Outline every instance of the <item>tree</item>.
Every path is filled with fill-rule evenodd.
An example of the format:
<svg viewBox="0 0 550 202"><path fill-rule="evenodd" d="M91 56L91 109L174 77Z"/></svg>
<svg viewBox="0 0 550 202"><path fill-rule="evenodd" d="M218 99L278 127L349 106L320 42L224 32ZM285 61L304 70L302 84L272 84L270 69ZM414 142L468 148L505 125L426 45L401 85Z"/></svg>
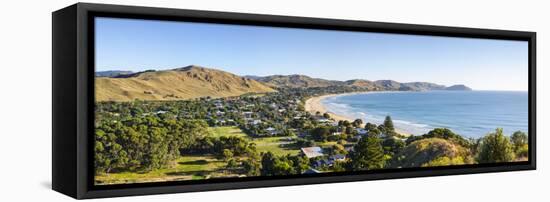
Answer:
<svg viewBox="0 0 550 202"><path fill-rule="evenodd" d="M326 113L324 113L323 116L324 118L329 119L330 118L330 114Z"/></svg>
<svg viewBox="0 0 550 202"><path fill-rule="evenodd" d="M511 137L511 141L514 146L514 151L517 157L527 157L528 155L528 137L526 133L519 131L517 131L513 133Z"/></svg>
<svg viewBox="0 0 550 202"><path fill-rule="evenodd" d="M237 167L237 161L234 159L232 158L228 160L227 163L226 168L231 169L233 169Z"/></svg>
<svg viewBox="0 0 550 202"><path fill-rule="evenodd" d="M243 162L243 167L245 171L248 176L257 176L261 174L260 169L261 165L260 164L257 160L252 159L248 159Z"/></svg>
<svg viewBox="0 0 550 202"><path fill-rule="evenodd" d="M400 139L392 138L388 138L381 142L385 153L386 154L393 156L401 151L405 146L405 142Z"/></svg>
<svg viewBox="0 0 550 202"><path fill-rule="evenodd" d="M351 124L348 120L344 120L342 123L342 126L346 127L350 127L351 125Z"/></svg>
<svg viewBox="0 0 550 202"><path fill-rule="evenodd" d="M275 158L274 164L273 167L273 171L272 175L289 175L296 174L293 166L293 162L284 157L280 158Z"/></svg>
<svg viewBox="0 0 550 202"><path fill-rule="evenodd" d="M365 125L365 130L369 131L377 128L377 125L375 124L373 124L369 122L368 121Z"/></svg>
<svg viewBox="0 0 550 202"><path fill-rule="evenodd" d="M260 161L261 157L259 155L255 150L254 152L249 154L249 158L242 162L242 165L245 171L248 176L257 176L261 174L261 166Z"/></svg>
<svg viewBox="0 0 550 202"><path fill-rule="evenodd" d="M301 174L305 172L305 171L309 169L309 159L305 156L289 156L286 158L288 158L292 161L294 166L295 174Z"/></svg>
<svg viewBox="0 0 550 202"><path fill-rule="evenodd" d="M381 135L381 131L377 128L376 128L369 130L368 133L369 136L378 137Z"/></svg>
<svg viewBox="0 0 550 202"><path fill-rule="evenodd" d="M267 176L273 175L274 171L274 166L275 158L274 154L269 151L267 152L262 154L261 163L261 174Z"/></svg>
<svg viewBox="0 0 550 202"><path fill-rule="evenodd" d="M233 156L234 156L232 151L228 149L224 149L223 152L223 159L226 161L230 160Z"/></svg>
<svg viewBox="0 0 550 202"><path fill-rule="evenodd" d="M352 127L345 127L344 130L345 134L354 135L354 133L357 131Z"/></svg>
<svg viewBox="0 0 550 202"><path fill-rule="evenodd" d="M335 172L342 172L346 171L346 165L345 167L346 162L336 161L335 161L332 167L332 170Z"/></svg>
<svg viewBox="0 0 550 202"><path fill-rule="evenodd" d="M513 133L511 137L511 141L514 146L514 151L516 151L523 146L523 145L528 144L528 137L525 133L520 131L517 131Z"/></svg>
<svg viewBox="0 0 550 202"><path fill-rule="evenodd" d="M314 128L312 131L312 135L315 140L320 141L326 141L328 137L330 134L330 128L326 126L319 126L321 127Z"/></svg>
<svg viewBox="0 0 550 202"><path fill-rule="evenodd" d="M379 124L377 128L381 135L382 134L386 134L386 129L384 125L382 123L380 126Z"/></svg>
<svg viewBox="0 0 550 202"><path fill-rule="evenodd" d="M386 116L383 124L385 129L385 134L387 134L395 132L395 130L393 122L390 116L388 116L390 115Z"/></svg>
<svg viewBox="0 0 550 202"><path fill-rule="evenodd" d="M360 127L363 123L364 122L360 119L355 119L352 123L353 126L357 128L358 127Z"/></svg>
<svg viewBox="0 0 550 202"><path fill-rule="evenodd" d="M384 152L381 144L379 138L369 136L361 139L354 147L354 151L350 153L351 165L352 170L362 170L379 169L384 167L385 165Z"/></svg>
<svg viewBox="0 0 550 202"><path fill-rule="evenodd" d="M497 128L495 132L487 134L482 140L479 149L477 160L480 163L491 163L506 162L510 162L514 160L515 156L512 143L510 142L508 137L504 136L502 128Z"/></svg>
<svg viewBox="0 0 550 202"><path fill-rule="evenodd" d="M341 144L334 144L331 149L333 155L334 154L347 154L347 151L345 150L345 146Z"/></svg>
<svg viewBox="0 0 550 202"><path fill-rule="evenodd" d="M421 136L411 136L406 140L407 144L410 144L411 142L423 139L432 138L439 138L451 141L452 142L460 145L466 148L470 148L472 141L470 141L457 134L454 133L454 132L447 128L436 128Z"/></svg>

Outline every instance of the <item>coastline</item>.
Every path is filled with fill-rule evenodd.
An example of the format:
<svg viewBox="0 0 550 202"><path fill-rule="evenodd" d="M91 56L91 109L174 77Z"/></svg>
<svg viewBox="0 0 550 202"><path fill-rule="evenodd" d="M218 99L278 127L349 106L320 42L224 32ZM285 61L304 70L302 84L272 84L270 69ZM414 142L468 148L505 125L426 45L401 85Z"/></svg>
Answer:
<svg viewBox="0 0 550 202"><path fill-rule="evenodd" d="M372 92L353 92L353 93L331 94L324 95L315 97L312 97L306 100L305 103L304 107L306 111L310 112L311 114L315 114L316 112L320 112L321 114L326 113L330 114L331 119L333 119L336 121L347 121L352 122L356 119L355 118L340 114L337 114L329 110L322 104L322 100L323 100L330 97L348 95L365 94L370 93ZM411 136L412 134L396 127L395 131L399 134L406 137ZM360 127L364 127L366 123L363 123Z"/></svg>

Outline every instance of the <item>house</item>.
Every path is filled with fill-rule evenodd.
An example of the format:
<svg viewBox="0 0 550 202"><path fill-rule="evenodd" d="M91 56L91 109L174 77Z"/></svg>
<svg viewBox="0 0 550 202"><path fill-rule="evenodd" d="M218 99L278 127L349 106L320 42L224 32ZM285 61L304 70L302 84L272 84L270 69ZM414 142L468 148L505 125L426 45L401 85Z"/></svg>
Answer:
<svg viewBox="0 0 550 202"><path fill-rule="evenodd" d="M158 111L154 113L157 114L163 114L167 113L167 111L161 110Z"/></svg>
<svg viewBox="0 0 550 202"><path fill-rule="evenodd" d="M346 160L346 156L342 154L335 154L337 155L333 155L329 157L329 160L336 161L344 161Z"/></svg>
<svg viewBox="0 0 550 202"><path fill-rule="evenodd" d="M329 159L320 159L322 160L318 160L314 162L313 163L313 167L320 168L318 167L329 166L327 167L333 166L334 163L335 162Z"/></svg>
<svg viewBox="0 0 550 202"><path fill-rule="evenodd" d="M345 155L339 154L338 154L330 156L328 159L321 159L314 162L313 162L312 166L317 168L325 166L332 167L330 166L334 166L334 163L338 161L345 161L346 159Z"/></svg>
<svg viewBox="0 0 550 202"><path fill-rule="evenodd" d="M287 137L285 138L281 138L280 140L288 142L291 142L295 140L291 137Z"/></svg>
<svg viewBox="0 0 550 202"><path fill-rule="evenodd" d="M261 124L263 122L261 120L255 119L256 120L252 120L250 123L250 124L255 125Z"/></svg>
<svg viewBox="0 0 550 202"><path fill-rule="evenodd" d="M362 135L367 135L367 133L368 133L366 129L362 128L356 128L357 134Z"/></svg>
<svg viewBox="0 0 550 202"><path fill-rule="evenodd" d="M278 133L278 132L275 128L271 127L268 127L266 130L269 135L277 135Z"/></svg>
<svg viewBox="0 0 550 202"><path fill-rule="evenodd" d="M326 123L330 122L330 120L325 118L320 118L316 120L320 123Z"/></svg>
<svg viewBox="0 0 550 202"><path fill-rule="evenodd" d="M226 124L226 121L223 119L219 119L215 121L217 124L224 125Z"/></svg>
<svg viewBox="0 0 550 202"><path fill-rule="evenodd" d="M253 113L254 112L243 112L243 116L246 118L251 118Z"/></svg>
<svg viewBox="0 0 550 202"><path fill-rule="evenodd" d="M301 148L302 153L308 158L313 158L325 155L322 152L322 148L318 147L304 147L306 148Z"/></svg>

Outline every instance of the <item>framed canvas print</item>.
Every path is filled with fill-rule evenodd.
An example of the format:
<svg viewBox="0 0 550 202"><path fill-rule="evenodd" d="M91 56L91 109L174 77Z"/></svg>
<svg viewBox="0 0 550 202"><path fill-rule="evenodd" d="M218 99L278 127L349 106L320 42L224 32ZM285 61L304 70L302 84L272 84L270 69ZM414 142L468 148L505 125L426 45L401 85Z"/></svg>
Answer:
<svg viewBox="0 0 550 202"><path fill-rule="evenodd" d="M78 3L53 13L53 189L76 198L89 198L214 190L445 175L526 170L536 169L535 91L536 41L534 32L511 31L388 23L157 8Z"/></svg>

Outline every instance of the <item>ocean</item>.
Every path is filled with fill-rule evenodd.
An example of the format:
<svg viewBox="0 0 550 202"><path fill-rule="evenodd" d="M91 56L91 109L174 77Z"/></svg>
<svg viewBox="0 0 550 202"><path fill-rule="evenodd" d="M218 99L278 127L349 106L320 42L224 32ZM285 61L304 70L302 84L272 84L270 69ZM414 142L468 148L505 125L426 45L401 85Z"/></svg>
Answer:
<svg viewBox="0 0 550 202"><path fill-rule="evenodd" d="M497 128L503 128L505 134L510 135L515 131L520 130L527 133L528 127L528 92L498 91L428 91L426 92L373 92L358 94L346 94L333 96L325 98L321 102L328 111L350 118L361 118L365 122L381 124L387 114L391 116L397 129L416 135L422 135L435 128L448 128L462 136L478 138L492 132Z"/></svg>

